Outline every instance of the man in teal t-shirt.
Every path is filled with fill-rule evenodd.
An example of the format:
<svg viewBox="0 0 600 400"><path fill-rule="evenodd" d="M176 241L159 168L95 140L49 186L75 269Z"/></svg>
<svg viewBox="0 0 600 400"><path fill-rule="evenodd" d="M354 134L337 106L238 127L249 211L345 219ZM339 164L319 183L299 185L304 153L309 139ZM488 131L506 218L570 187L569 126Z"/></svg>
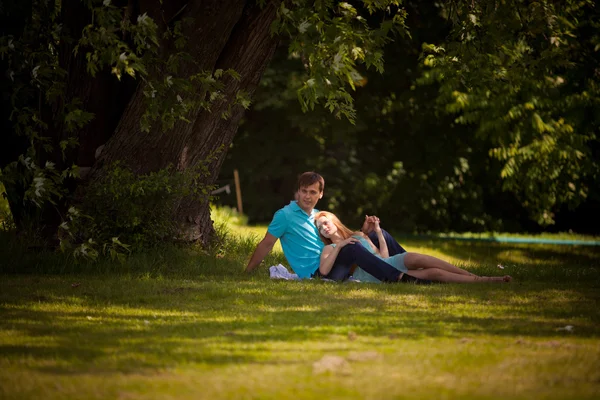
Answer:
<svg viewBox="0 0 600 400"><path fill-rule="evenodd" d="M320 254L324 245L321 241L316 227L314 223L314 215L319 211L314 208L323 195L324 180L319 174L312 172L304 172L298 179L297 193L296 200L276 212L264 238L259 244L253 254L246 268L246 272L250 272L257 268L264 258L271 250L278 239L281 241L284 254L295 273L301 278L308 278L314 275L321 276L319 272ZM361 245L345 246L340 252L330 273L324 277L338 281L349 278L352 265L359 265L367 272L381 281L394 282L423 282L418 279L402 273L371 253ZM391 255L406 251L387 232L383 231Z"/></svg>
<svg viewBox="0 0 600 400"><path fill-rule="evenodd" d="M292 268L300 278L309 278L316 270L319 266L319 258L324 245L319 237L317 229L314 223L314 215L319 211L313 208L309 213L300 207L296 201L291 201L290 204L277 211L274 216L267 230L268 234L281 240L282 248L287 259Z"/></svg>
<svg viewBox="0 0 600 400"><path fill-rule="evenodd" d="M264 238L258 245L247 266L246 271L250 272L256 268L270 251L278 239L280 240L285 256L295 273L301 278L309 278L318 269L321 251L324 245L320 239L317 229L314 223L314 215L319 211L314 209L317 202L323 197L324 179L318 174L311 171L301 174L298 180L298 186L297 199L276 212Z"/></svg>

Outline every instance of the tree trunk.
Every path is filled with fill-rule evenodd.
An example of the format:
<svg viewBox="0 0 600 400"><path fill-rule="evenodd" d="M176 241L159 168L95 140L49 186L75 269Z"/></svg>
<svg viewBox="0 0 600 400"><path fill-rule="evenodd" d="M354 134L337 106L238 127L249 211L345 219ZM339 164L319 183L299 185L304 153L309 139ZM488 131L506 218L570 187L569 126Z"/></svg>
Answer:
<svg viewBox="0 0 600 400"><path fill-rule="evenodd" d="M128 6L126 16L134 19L146 12L158 25L160 38L167 25L189 17L194 22L185 28L183 34L189 39L185 51L193 57L195 63L182 66L181 77L204 71L213 72L216 68L227 69L232 68L242 76L240 81L224 77L223 100L213 105L210 113L197 108L187 116L191 123L179 122L166 133L158 126L152 127L150 132L141 132L140 120L145 111L144 84L126 77L119 81L106 69L92 77L87 73L86 49L80 49L76 55L73 50L79 39L83 28L91 22L91 13L80 0L62 0L63 32L74 40L61 40L58 56L60 65L66 72L64 103L41 107L43 118L48 124L48 131L43 135L50 138L54 148L52 153L39 152L38 165L44 165L46 161L53 161L59 169L74 164L91 170L88 176L92 180L102 177L106 167L118 160L138 174L160 170L172 165L181 170L195 167L218 149L229 147L244 111L241 105L230 107L240 89L252 95L273 53L278 41L270 35L270 25L276 17L279 0L272 1L261 8L256 0L172 0L165 2L157 0L115 0L118 7ZM173 212L184 239L208 241L213 231L208 204L198 199L186 198L181 200ZM54 236L68 203L68 197L62 199L56 207L47 207L42 210L23 206L23 197L26 186L8 186L9 202L18 225L29 215L37 214L38 225L44 228L43 234L49 239ZM61 116L62 107L77 98L81 108L94 114L94 118L88 125L77 131L78 147L68 152L64 161L57 145L68 137ZM11 123L5 120L11 148L0 151L0 168L26 152L27 138L15 136ZM216 178L225 155L222 150L209 167L210 175L201 185L211 185ZM78 195L85 197L85 187L78 181L70 181L67 186L71 194L78 188ZM165 40L160 49L161 55L165 60L174 49L172 44ZM3 111L9 112L9 84L2 92ZM18 35L25 24L19 22L15 27L5 28L2 32L14 31ZM100 145L105 145L100 158L96 161L95 152ZM227 120L221 118L222 111L230 109L230 116Z"/></svg>
<svg viewBox="0 0 600 400"><path fill-rule="evenodd" d="M214 104L210 112L199 109L192 111L188 117L191 123L179 122L167 132L163 132L160 126L153 126L149 132L141 132L140 119L145 110L144 85L139 86L124 113L114 134L106 144L101 156L92 171L93 180L101 177L104 168L119 160L139 175L165 168L171 164L181 170L195 167L222 146L226 150L232 141L245 109L238 105L231 108L231 117L225 120L221 118L222 111L226 110L234 100L238 90L253 93L277 45L277 40L270 35L270 25L276 16L277 4L271 1L262 8L255 1L241 0L206 0L190 2L187 6L181 18L192 17L194 22L185 33L190 42L186 49L198 63L193 71L189 65L182 70L183 74L232 68L242 76L240 82L227 78L223 92L226 97L218 104ZM181 200L174 213L174 217L179 224L182 238L186 240L199 240L206 245L213 231L209 207L205 200L186 198ZM209 185L214 183L225 155L223 150L210 165L210 176L200 184Z"/></svg>
<svg viewBox="0 0 600 400"><path fill-rule="evenodd" d="M277 7L272 2L262 11L257 5L247 6L241 19L236 26L227 46L222 53L215 67L225 69L232 68L243 77L239 82L229 78L225 90L225 100L213 108L212 112L202 112L194 124L193 133L190 140L182 150L182 155L179 166L185 168L195 165L207 157L216 149L222 147L223 151L219 152L210 167L211 175L206 183L213 184L217 177L229 147L238 129L239 123L244 114L244 108L238 104L231 109L231 115L227 120L221 119L221 113L226 110L238 91L242 90L252 96L259 83L263 73L274 53L278 41L270 36L270 26L276 15ZM204 244L213 234L213 225L210 216L209 204L188 197L182 200L175 214L185 238L193 240L200 239ZM195 149L193 154L188 149Z"/></svg>

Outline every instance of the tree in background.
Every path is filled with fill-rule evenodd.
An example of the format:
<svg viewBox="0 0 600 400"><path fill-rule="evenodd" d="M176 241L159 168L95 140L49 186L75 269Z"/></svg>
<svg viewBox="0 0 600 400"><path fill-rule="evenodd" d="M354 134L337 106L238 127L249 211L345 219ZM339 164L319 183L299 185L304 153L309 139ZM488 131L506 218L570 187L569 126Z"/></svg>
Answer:
<svg viewBox="0 0 600 400"><path fill-rule="evenodd" d="M240 165L243 182L259 188L257 195L244 190L245 208L253 221L269 221L273 211L290 199L295 173L314 168L327 177L326 207L359 221L363 213L377 213L393 226L406 231L449 230L536 230L553 222L553 214L559 211L559 228L568 229L566 206L573 207L583 200L582 214L598 198L597 178L598 142L595 138L597 130L597 52L594 25L598 10L589 2L570 3L562 7L549 1L530 8L527 15L532 22L521 23L523 2L479 2L475 9L487 23L475 32L488 40L473 40L464 27L473 25L472 2L447 2L436 4L406 2L411 37L400 37L386 46L386 70L383 76L360 70L364 78L356 93L357 124L353 125L333 119L324 113L300 114L293 102L302 70L297 69L283 50L277 53L261 84L254 110L249 113L229 154L224 173ZM522 51L522 67L509 66L511 79L492 80L500 66L486 61L524 39L555 52L557 39L573 42L573 47L547 58L546 52ZM531 96L545 105L534 106L553 110L558 128L540 128L532 111L514 113L532 107ZM580 93L569 97L568 92L552 92L549 78L559 70L569 71L569 85ZM539 39L551 33L547 25L538 26L544 18L558 19L575 28L555 32L552 42ZM519 150L506 139L514 127L519 127L522 136L534 140ZM266 146L267 152L252 152L253 143ZM457 86L464 90L466 102L459 103ZM482 100L493 91L499 92L492 99Z"/></svg>
<svg viewBox="0 0 600 400"><path fill-rule="evenodd" d="M168 205L180 239L208 241L213 230L206 196L220 169L223 160L243 114L281 36L288 39L289 49L304 71L297 97L305 111L321 105L339 117L354 119L353 99L346 88L354 88L360 77L356 70L360 64L382 71L383 59L382 48L392 32L403 32L405 14L398 0L365 0L356 4L327 0L320 1L176 0L165 2L158 0L64 0L60 1L30 0L4 3L0 11L0 64L7 79L2 80L3 143L0 158L1 175L17 228L23 231L32 221L47 239L55 235L59 226L71 233L68 222L80 215L73 205L86 205L85 212L109 222L124 219L114 226L131 229L142 225L152 209ZM163 197L161 191L175 193L167 203L145 201L147 192ZM127 215L128 203L115 200L128 196L141 215ZM168 178L182 172L193 172L173 182ZM121 215L110 207L118 203L123 206ZM172 232L165 231L163 239L170 239ZM107 236L120 235L108 228ZM135 235L153 230L146 228Z"/></svg>
<svg viewBox="0 0 600 400"><path fill-rule="evenodd" d="M515 193L523 206L540 225L554 223L554 212L563 204L576 206L596 189L599 169L600 85L600 18L600 11L594 1L485 1L471 2L446 2L441 11L452 27L450 38L439 44L424 44L423 62L427 68L419 82L439 84L438 106L440 110L456 116L455 123L473 126L478 137L491 142L490 156L502 162L501 174L504 189Z"/></svg>

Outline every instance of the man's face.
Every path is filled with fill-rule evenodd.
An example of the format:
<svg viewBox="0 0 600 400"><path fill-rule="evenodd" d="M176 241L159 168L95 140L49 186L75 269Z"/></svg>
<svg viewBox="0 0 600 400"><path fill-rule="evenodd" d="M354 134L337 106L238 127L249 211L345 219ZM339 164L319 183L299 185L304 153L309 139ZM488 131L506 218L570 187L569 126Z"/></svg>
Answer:
<svg viewBox="0 0 600 400"><path fill-rule="evenodd" d="M313 210L319 199L321 199L323 194L319 189L319 183L317 182L309 186L305 186L301 187L298 191L298 196L297 200L298 204L305 212L309 213Z"/></svg>

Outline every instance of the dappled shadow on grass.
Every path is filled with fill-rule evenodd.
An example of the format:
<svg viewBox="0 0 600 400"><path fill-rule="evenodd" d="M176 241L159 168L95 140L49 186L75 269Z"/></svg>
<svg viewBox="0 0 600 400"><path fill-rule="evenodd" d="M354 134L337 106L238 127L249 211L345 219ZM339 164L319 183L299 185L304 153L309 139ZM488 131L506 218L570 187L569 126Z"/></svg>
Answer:
<svg viewBox="0 0 600 400"><path fill-rule="evenodd" d="M426 287L389 284L337 284L318 281L290 282L270 281L265 266L252 276L241 273L254 244L249 241L234 241L212 254L190 247L165 247L131 257L124 265L105 261L94 264L76 264L59 254L50 254L47 260L39 256L27 256L24 269L16 266L13 271L27 274L0 276L0 360L30 360L31 366L45 372L70 374L137 373L145 370L154 371L187 363L211 366L244 363L295 364L300 351L320 356L325 352L344 352L353 339L374 347L384 341L481 337L552 339L565 336L583 339L600 337L600 255L597 248L436 241L410 242L408 246L426 246L463 261L476 263L477 271L497 275L507 272L516 278L510 285L435 285ZM283 261L281 254L268 258L267 265ZM558 330L567 325L574 325L574 331ZM494 266L504 262L506 269L502 271Z"/></svg>
<svg viewBox="0 0 600 400"><path fill-rule="evenodd" d="M418 340L424 338L457 338L485 336L551 338L563 335L580 338L600 337L600 318L597 313L600 296L598 291L589 286L576 290L563 287L500 285L437 285L426 287L406 285L335 284L323 282L269 282L250 280L235 283L161 280L107 280L91 278L76 289L70 288L66 279L32 282L30 278L10 277L11 282L0 285L0 331L14 332L0 343L0 356L14 360L22 357L35 360L38 369L52 373L79 374L112 372L137 373L141 370L166 368L183 363L213 364L258 363L296 363L291 354L301 350L303 341L322 342L319 353L345 351L351 333L367 343L383 340ZM576 326L572 332L557 331L567 324ZM312 343L307 352L316 352Z"/></svg>

